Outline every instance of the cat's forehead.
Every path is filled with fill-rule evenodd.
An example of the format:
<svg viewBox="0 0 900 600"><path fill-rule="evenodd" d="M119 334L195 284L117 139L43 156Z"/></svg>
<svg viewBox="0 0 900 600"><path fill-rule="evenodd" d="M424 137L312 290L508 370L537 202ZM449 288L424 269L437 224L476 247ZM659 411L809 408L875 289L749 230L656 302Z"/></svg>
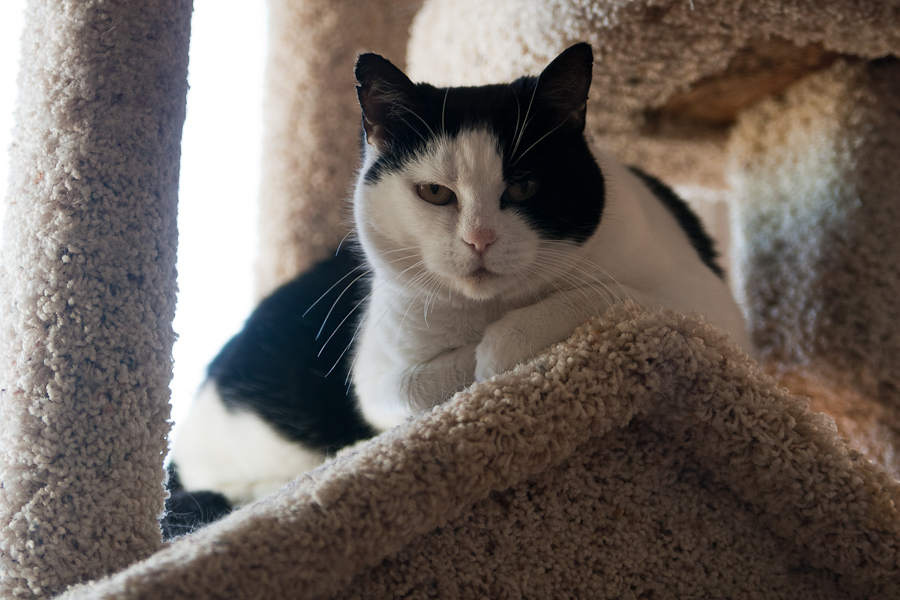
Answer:
<svg viewBox="0 0 900 600"><path fill-rule="evenodd" d="M503 133L517 121L522 119L527 110L533 88L531 78L523 78L511 84L496 84L472 87L435 88L427 84L418 84L423 96L429 100L428 116L433 124L439 126L443 133L454 135L468 130L487 129L502 137Z"/></svg>
<svg viewBox="0 0 900 600"><path fill-rule="evenodd" d="M454 133L438 133L425 148L408 161L405 169L407 176L413 179L438 183L452 187L459 193L468 193L476 194L487 191L495 191L504 187L502 150L496 133L488 127L463 127Z"/></svg>

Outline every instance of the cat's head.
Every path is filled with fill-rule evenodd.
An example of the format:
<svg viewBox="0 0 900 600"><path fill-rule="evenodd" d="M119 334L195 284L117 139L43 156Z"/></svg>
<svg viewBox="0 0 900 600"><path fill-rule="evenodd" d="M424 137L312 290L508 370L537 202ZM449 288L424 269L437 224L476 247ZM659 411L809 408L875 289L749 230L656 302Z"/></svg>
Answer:
<svg viewBox="0 0 900 600"><path fill-rule="evenodd" d="M585 242L599 226L604 204L604 180L584 138L585 114L593 60L590 45L581 42L565 50L537 77L522 77L509 84L444 88L412 83L405 74L381 56L366 53L358 58L356 73L365 140L363 164L354 199L356 226L364 249L376 269L387 269L415 284L482 300L526 291L533 281L550 284L552 267L563 253Z"/></svg>

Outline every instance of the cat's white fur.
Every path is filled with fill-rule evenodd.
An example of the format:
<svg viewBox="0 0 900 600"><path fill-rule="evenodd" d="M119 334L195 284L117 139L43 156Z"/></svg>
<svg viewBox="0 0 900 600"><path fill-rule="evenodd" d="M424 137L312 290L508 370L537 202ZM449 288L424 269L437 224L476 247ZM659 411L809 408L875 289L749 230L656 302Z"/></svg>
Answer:
<svg viewBox="0 0 900 600"><path fill-rule="evenodd" d="M612 304L632 300L639 305L699 314L729 332L735 342L748 351L750 347L742 316L727 286L702 262L674 217L634 174L605 153L594 150L605 179L605 207L600 226L583 245L543 240L514 210L499 208L505 186L497 139L485 130L467 130L453 138L441 137L427 151L402 169L385 171L378 183L365 182L365 174L377 158L378 148L369 145L354 197L354 217L360 241L373 268L373 287L359 337L353 369L354 386L364 417L381 431L396 425L414 413L442 402L467 384L489 378L531 358L550 345L565 339L583 322L604 312ZM458 201L442 207L430 204L417 197L415 185L432 182L453 189Z"/></svg>
<svg viewBox="0 0 900 600"><path fill-rule="evenodd" d="M174 440L171 457L177 466L181 482L188 490L214 490L223 494L234 504L242 504L264 496L278 489L302 473L314 469L326 459L324 454L284 438L268 423L255 414L246 410L231 411L227 409L213 382L206 382L195 397L189 414Z"/></svg>

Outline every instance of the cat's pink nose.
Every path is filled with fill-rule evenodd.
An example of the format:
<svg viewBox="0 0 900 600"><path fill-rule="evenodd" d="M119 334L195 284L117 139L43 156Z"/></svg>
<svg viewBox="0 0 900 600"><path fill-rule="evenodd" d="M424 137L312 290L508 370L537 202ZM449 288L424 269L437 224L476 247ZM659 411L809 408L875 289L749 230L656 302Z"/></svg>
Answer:
<svg viewBox="0 0 900 600"><path fill-rule="evenodd" d="M480 256L484 255L490 245L496 241L496 232L492 229L474 229L465 233L462 240L468 245Z"/></svg>

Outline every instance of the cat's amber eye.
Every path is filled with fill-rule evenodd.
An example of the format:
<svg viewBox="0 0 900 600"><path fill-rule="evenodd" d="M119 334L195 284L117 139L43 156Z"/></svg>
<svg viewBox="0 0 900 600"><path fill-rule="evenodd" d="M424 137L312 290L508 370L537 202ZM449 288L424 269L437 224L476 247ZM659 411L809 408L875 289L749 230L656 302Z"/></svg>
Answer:
<svg viewBox="0 0 900 600"><path fill-rule="evenodd" d="M441 185L433 183L416 184L416 191L420 198L434 205L447 205L455 199L455 194L451 189Z"/></svg>
<svg viewBox="0 0 900 600"><path fill-rule="evenodd" d="M524 180L510 184L506 190L506 197L513 202L521 202L531 198L536 194L539 188L539 183L535 180Z"/></svg>

